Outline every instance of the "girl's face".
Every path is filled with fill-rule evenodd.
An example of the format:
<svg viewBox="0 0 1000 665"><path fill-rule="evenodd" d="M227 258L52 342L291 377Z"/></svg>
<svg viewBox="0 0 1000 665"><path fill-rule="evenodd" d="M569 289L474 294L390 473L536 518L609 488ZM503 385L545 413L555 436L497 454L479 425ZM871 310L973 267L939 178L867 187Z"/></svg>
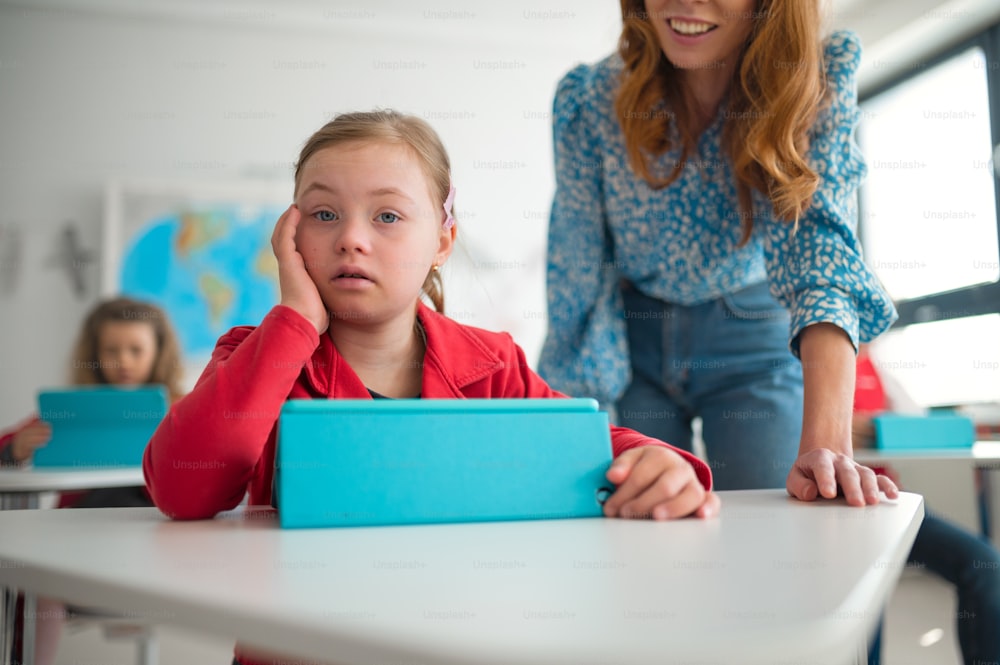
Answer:
<svg viewBox="0 0 1000 665"><path fill-rule="evenodd" d="M389 142L358 142L323 148L308 159L301 172L296 203L302 215L295 241L306 268L331 314L332 324L377 325L403 317L412 318L421 287L433 265L442 265L450 254L455 231L442 229L444 211L431 194L431 184L409 146Z"/></svg>
<svg viewBox="0 0 1000 665"><path fill-rule="evenodd" d="M716 70L723 74L735 62L751 31L756 15L757 0L644 0L649 20L656 30L664 54L676 68L688 70Z"/></svg>
<svg viewBox="0 0 1000 665"><path fill-rule="evenodd" d="M154 328L149 322L112 321L103 323L100 327L98 337L98 360L101 371L108 384L121 385L140 385L148 383L151 378L157 355L157 342Z"/></svg>

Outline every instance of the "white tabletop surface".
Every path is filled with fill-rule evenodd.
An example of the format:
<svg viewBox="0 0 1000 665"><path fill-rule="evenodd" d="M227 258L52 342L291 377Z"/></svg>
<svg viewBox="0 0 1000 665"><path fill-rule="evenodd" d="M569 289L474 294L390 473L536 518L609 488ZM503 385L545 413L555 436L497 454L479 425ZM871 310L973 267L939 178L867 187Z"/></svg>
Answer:
<svg viewBox="0 0 1000 665"><path fill-rule="evenodd" d="M601 519L333 529L281 530L272 511L236 511L208 521L170 522L155 510L141 508L0 512L0 583L75 602L119 610L127 615L231 637L296 656L335 659L340 663L631 664L731 663L771 665L778 662L841 665L852 662L896 582L923 515L922 497L912 494L861 509L838 502L801 503L778 491L723 492L720 518L662 523Z"/></svg>
<svg viewBox="0 0 1000 665"><path fill-rule="evenodd" d="M72 491L102 488L136 486L145 484L141 467L91 469L64 467L44 467L42 468L0 469L0 493L21 492Z"/></svg>

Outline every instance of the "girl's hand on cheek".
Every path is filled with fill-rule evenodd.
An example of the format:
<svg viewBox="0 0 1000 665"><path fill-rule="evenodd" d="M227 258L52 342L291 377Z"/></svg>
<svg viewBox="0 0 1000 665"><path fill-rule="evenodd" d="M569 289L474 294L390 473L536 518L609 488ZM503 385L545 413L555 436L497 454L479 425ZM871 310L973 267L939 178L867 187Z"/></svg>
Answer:
<svg viewBox="0 0 1000 665"><path fill-rule="evenodd" d="M279 284L281 295L281 304L296 310L313 324L319 334L325 333L329 325L329 314L313 281L306 269L304 260L296 247L296 231L301 220L301 213L293 203L277 221L271 240L272 247L278 263Z"/></svg>

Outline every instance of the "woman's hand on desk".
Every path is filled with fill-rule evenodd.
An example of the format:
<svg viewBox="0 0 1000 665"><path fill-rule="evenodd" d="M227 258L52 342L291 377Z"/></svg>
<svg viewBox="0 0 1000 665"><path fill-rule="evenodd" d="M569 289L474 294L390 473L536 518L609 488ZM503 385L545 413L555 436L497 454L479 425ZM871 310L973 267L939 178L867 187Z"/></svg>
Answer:
<svg viewBox="0 0 1000 665"><path fill-rule="evenodd" d="M639 518L663 520L693 516L703 518L713 517L718 514L720 503L718 495L704 488L690 463L676 452L659 446L645 446L625 451L616 458L605 475L617 488L604 504L604 513L606 517Z"/></svg>
<svg viewBox="0 0 1000 665"><path fill-rule="evenodd" d="M16 462L25 462L33 456L35 450L46 445L51 438L51 425L43 420L37 420L26 426L15 434L11 442L11 453Z"/></svg>
<svg viewBox="0 0 1000 665"><path fill-rule="evenodd" d="M898 489L891 479L883 475L876 475L873 470L856 462L848 455L837 453L825 448L816 448L800 455L794 464L787 480L786 487L789 494L803 501L810 501L820 498L832 499L842 493L848 504L856 506L873 505L879 503L879 491L884 492L888 498L893 499L898 496Z"/></svg>

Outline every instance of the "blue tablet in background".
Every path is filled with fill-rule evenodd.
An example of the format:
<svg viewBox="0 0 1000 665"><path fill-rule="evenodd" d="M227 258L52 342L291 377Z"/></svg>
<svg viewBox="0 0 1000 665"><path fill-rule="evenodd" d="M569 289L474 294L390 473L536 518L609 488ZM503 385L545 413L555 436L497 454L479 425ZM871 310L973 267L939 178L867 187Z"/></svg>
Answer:
<svg viewBox="0 0 1000 665"><path fill-rule="evenodd" d="M276 466L276 497L281 527L355 526L589 517L602 516L602 502L613 489L604 476L613 458L607 414L599 410L595 399L569 399L461 399L293 400L285 403L280 414Z"/></svg>
<svg viewBox="0 0 1000 665"><path fill-rule="evenodd" d="M876 448L884 450L895 450L953 448L970 448L974 445L976 437L974 421L970 418L956 413L932 412L925 416L889 413L879 414L873 418Z"/></svg>
<svg viewBox="0 0 1000 665"><path fill-rule="evenodd" d="M168 409L168 398L166 388L161 386L145 386L132 388L103 386L41 390L38 396L39 416L52 426L52 438L45 446L36 450L33 459L33 467L104 468L140 466L146 445Z"/></svg>

